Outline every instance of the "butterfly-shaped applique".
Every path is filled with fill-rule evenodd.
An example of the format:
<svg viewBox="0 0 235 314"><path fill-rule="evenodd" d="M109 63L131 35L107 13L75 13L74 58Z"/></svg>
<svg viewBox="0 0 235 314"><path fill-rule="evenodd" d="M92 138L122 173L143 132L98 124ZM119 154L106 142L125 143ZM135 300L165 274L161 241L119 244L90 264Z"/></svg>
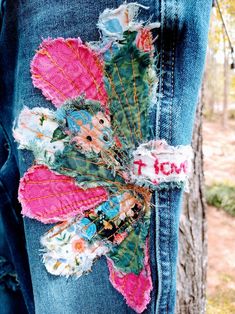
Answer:
<svg viewBox="0 0 235 314"><path fill-rule="evenodd" d="M31 63L31 72L34 86L42 90L43 95L54 104L57 110L52 110L36 107L32 109L25 107L19 115L17 126L14 130L14 137L19 143L19 148L31 150L34 155L36 163L25 174L21 180L19 190L19 199L22 205L22 214L45 223L58 223L41 238L44 253L43 261L50 274L68 276L73 275L78 277L91 270L93 262L103 254L107 257L111 283L125 298L127 302L136 312L141 313L150 301L150 295L152 284L149 260L149 249L148 240L152 189L157 188L164 182L173 182L183 185L188 173L188 161L191 157L189 148L171 148L166 142L151 140L151 130L148 122L149 112L156 99L157 76L155 70L154 49L151 29L158 26L157 23L143 25L135 19L140 5L132 3L121 5L117 10L105 10L100 16L98 26L102 33L102 41L83 44L80 38L61 38L44 40Z"/></svg>

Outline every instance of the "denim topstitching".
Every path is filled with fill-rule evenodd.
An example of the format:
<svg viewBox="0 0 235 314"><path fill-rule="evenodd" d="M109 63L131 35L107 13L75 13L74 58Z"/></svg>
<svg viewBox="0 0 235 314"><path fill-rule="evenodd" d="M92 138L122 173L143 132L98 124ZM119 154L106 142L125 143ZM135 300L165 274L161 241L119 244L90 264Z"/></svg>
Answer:
<svg viewBox="0 0 235 314"><path fill-rule="evenodd" d="M159 102L159 115L160 123L157 123L156 135L161 138L165 139L171 143L172 141L172 122L173 124L172 115L173 106L174 88L174 80L175 58L175 49L176 31L175 27L177 20L177 12L178 8L176 0L174 0L174 5L175 11L172 20L173 32L170 52L171 64L170 68L165 65L168 55L165 49L164 35L164 31L166 28L167 19L166 21L167 9L167 0L165 3L161 2L161 48L160 53L161 61L160 70L161 68L160 83L160 93L162 98ZM170 298L173 277L172 272L171 260L171 252L170 245L172 237L172 231L171 227L172 221L170 213L171 207L171 195L170 191L165 191L167 199L166 201L165 216L165 225L159 231L159 227L155 229L158 234L159 239L158 243L162 242L161 241L161 237L164 232L165 235L165 229L167 225L169 227L169 231L167 241L167 245L163 244L163 249L161 253L166 253L167 263L170 265L165 267L169 269L169 275L161 272L161 276L163 276L163 285L167 286L167 289L162 289L162 284L159 288L158 299L157 303L156 312L157 313L159 308L164 311L163 307L166 307L166 314L170 313L169 312L169 306L168 306ZM166 96L168 119L169 122L167 131L164 127L163 129L168 135L164 133L165 137L160 135L161 121L161 115L162 99L164 100L166 87L171 92ZM170 73L169 82L169 88L166 84L165 74ZM160 220L161 225L161 206L158 206L157 210ZM165 269L162 264L163 259L160 257L161 264L157 267ZM159 192L157 194L158 205L160 203ZM161 283L162 279L158 281ZM159 252L159 248L156 250ZM166 114L166 110L164 113Z"/></svg>

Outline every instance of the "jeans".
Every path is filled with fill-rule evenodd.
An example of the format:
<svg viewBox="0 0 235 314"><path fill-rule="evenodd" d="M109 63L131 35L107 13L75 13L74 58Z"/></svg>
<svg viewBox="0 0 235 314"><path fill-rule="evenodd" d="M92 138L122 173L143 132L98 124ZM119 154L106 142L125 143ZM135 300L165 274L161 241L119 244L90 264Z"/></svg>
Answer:
<svg viewBox="0 0 235 314"><path fill-rule="evenodd" d="M106 8L118 7L123 1L106 0L93 2L87 1L61 0L57 1L47 0L1 0L0 69L1 73L0 114L0 151L5 160L0 170L0 210L12 262L16 269L27 310L23 309L20 313L48 314L54 312L58 314L91 313L134 313L125 303L121 295L109 283L107 265L102 257L94 266L91 273L78 279L51 276L46 270L41 260L40 249L40 236L52 227L27 218L22 221L17 200L17 191L19 179L32 163L32 156L29 152L18 150L12 135L13 124L25 104L30 108L37 106L52 108L52 106L32 84L29 70L30 62L43 38L70 37L81 37L83 41L97 40L99 36L96 26L99 14ZM211 0L140 0L139 3L148 6L150 10L141 10L141 19L146 20L151 16L153 21L160 21L161 25L157 33L156 45L159 56L159 99L155 106L150 119L157 139L164 139L171 145L186 145L191 143L193 122L205 57ZM156 209L152 210L151 229L151 264L154 287L150 304L145 313L173 314L175 305L177 249L180 210L182 197L182 190L170 187L154 194ZM4 142L8 142L9 150L3 153Z"/></svg>

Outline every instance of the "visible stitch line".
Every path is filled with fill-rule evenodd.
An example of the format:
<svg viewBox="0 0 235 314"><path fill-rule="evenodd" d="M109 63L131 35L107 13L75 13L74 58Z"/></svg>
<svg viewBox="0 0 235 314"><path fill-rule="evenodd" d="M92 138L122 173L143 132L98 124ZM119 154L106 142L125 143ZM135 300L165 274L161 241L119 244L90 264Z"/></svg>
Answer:
<svg viewBox="0 0 235 314"><path fill-rule="evenodd" d="M64 101L69 98L68 96L63 93L63 92L56 88L56 86L55 86L46 79L40 74L32 74L32 77L36 79L38 79L36 78L40 79L49 86L50 86L56 91L64 98L63 101ZM48 92L49 91L43 91L44 95L47 97L49 97L50 96Z"/></svg>
<svg viewBox="0 0 235 314"><path fill-rule="evenodd" d="M164 68L164 60L165 54L163 36L163 30L165 26L165 6L163 2L161 0L160 9L161 33L161 38L160 45L161 43L160 60L159 64L160 66L159 87L159 93L164 96L164 75L162 75ZM160 275L162 272L161 258L159 250L160 231L159 228L157 230L157 234L156 239L157 237L158 241L156 244L157 257L159 258L157 268L158 266L158 283L157 281L158 289L158 295L156 301L156 314L158 310L159 310L162 296L162 275L160 279ZM156 116L157 119L156 124L157 122L156 129L156 139L161 137L160 131L161 113L161 107L162 103L161 98L159 101L158 112ZM156 212L155 216L157 217L158 223L158 227L160 226L159 220L160 216L159 210L159 206L158 206L156 210ZM159 192L156 192L157 198L157 204L159 205L160 201Z"/></svg>
<svg viewBox="0 0 235 314"><path fill-rule="evenodd" d="M141 122L140 119L141 113L140 109L140 105L138 99L136 86L135 75L133 60L133 55L131 55L132 72L133 74L133 90L134 94L133 92L134 100L133 98L135 106L139 107L138 108L138 118L139 130L141 138L142 138Z"/></svg>
<svg viewBox="0 0 235 314"><path fill-rule="evenodd" d="M29 202L34 201L36 200L48 198L52 197L56 196L54 197L61 196L67 194L80 193L84 191L81 190L70 190L62 193L54 194L45 195L40 197L30 198L26 200Z"/></svg>
<svg viewBox="0 0 235 314"><path fill-rule="evenodd" d="M130 114L131 112L131 106L128 100L128 99L125 89L124 84L121 77L119 70L119 69L116 63L114 63L114 66L118 76L122 89L123 93L125 97L126 103L128 107ZM136 132L136 127L133 126L133 130L137 138L138 138L138 134ZM134 120L134 117L133 118Z"/></svg>
<svg viewBox="0 0 235 314"><path fill-rule="evenodd" d="M156 307L156 314L159 308L159 301L161 296L162 282L162 277L161 266L161 262L157 263L157 273L158 271L157 278L158 280L157 285L158 289L157 290L158 295L157 296L155 305ZM160 257L159 248L159 225L160 227L159 218L159 206L155 206L155 219L157 234L155 234L156 248L156 253L157 257ZM159 204L159 192L156 191L155 194L155 200L156 204ZM156 262L158 262L158 259L156 259Z"/></svg>
<svg viewBox="0 0 235 314"><path fill-rule="evenodd" d="M171 143L173 138L172 133L172 129L173 121L172 117L173 109L174 84L174 80L175 60L175 41L176 35L174 31L172 44L171 63L171 101L169 105L169 128L168 139ZM163 23L161 35L162 35L161 43L162 49L162 59L161 66L162 72L164 71L165 59L165 43L163 39L163 30L166 29L166 5L163 4ZM166 304L166 314L169 312L168 304L169 302L170 296L171 282L168 288L168 291L164 291L164 295L168 295L168 301ZM164 80L165 82L165 77L164 75L160 78L161 80L161 93L164 97L165 93L165 87ZM167 216L170 209L170 196L168 191L167 194ZM170 243L170 237L168 237L168 261L170 266L170 249L169 251ZM175 11L173 21L172 25L173 24L174 27L177 17ZM159 108L159 118L161 121L161 103L160 101ZM160 123L158 123L158 134L160 134ZM171 272L169 280L170 279L172 278L172 269L170 269ZM177 6L176 0L174 2L174 7L178 7ZM159 298L159 304L161 299L161 294Z"/></svg>
<svg viewBox="0 0 235 314"><path fill-rule="evenodd" d="M159 252L158 247L159 239L158 241L159 235L159 227L158 229L159 224L159 220L157 219L158 215L158 207L154 205L154 225L155 229L153 233L154 237L154 245L155 253L154 255L157 273L156 276L156 284L157 290L156 294L154 294L155 299L154 302L154 312L157 313L159 305L159 298L161 291L161 266L158 259L159 257ZM155 116L155 133L154 135L156 139L159 135L159 115L158 110L159 112L161 107L161 103L162 102L158 101L158 105L156 109ZM155 9L153 13L154 14L154 18L156 21L156 9L157 5L156 0L153 1L153 6ZM159 205L159 197L158 192L155 192L154 203L158 203ZM159 11L159 18L161 21L161 12L160 7L160 3L158 7ZM158 89L160 92L160 86L161 78L159 78L159 82Z"/></svg>
<svg viewBox="0 0 235 314"><path fill-rule="evenodd" d="M48 213L49 214L51 215L56 213L61 214L59 213L64 213L64 210L67 208L71 208L73 212L79 209L79 207L85 206L89 206L92 205L92 202L101 201L105 201L106 199L106 197L101 195L102 196L96 196L85 200L77 201L71 203L63 207L59 208L57 208L52 211L49 210ZM44 214L40 212L39 211L38 215L41 216ZM51 218L53 218L52 216Z"/></svg>
<svg viewBox="0 0 235 314"><path fill-rule="evenodd" d="M102 70L107 78L108 78L110 84L113 92L114 92L117 97L120 104L122 108L123 114L124 112L125 119L127 123L130 130L131 138L133 135L131 129L129 125L129 122L126 115L125 111L124 111L122 106L122 102L119 96L116 91L115 87L111 78L105 69L104 67ZM115 128L118 128L119 132L124 135L124 139L125 137L125 135L120 127L120 124L115 124ZM96 65L97 63L97 59L95 59ZM132 140L133 144L135 143ZM97 66L99 66L98 64ZM112 54L112 51L111 52Z"/></svg>
<svg viewBox="0 0 235 314"><path fill-rule="evenodd" d="M31 181L27 181L27 184L36 184L36 185L40 184L56 182L58 183L59 182L67 182L71 183L72 186L73 182L72 178L68 178L70 179L55 179L45 180Z"/></svg>
<svg viewBox="0 0 235 314"><path fill-rule="evenodd" d="M161 50L160 54L161 58L160 65L160 69L161 76L160 74L159 88L160 94L164 96L164 85L165 77L161 74L164 72L165 54L163 35L163 31L166 27L166 23L165 19L166 11L165 5L163 1L161 1ZM156 307L157 311L160 307L162 296L162 286L161 284L162 278L159 278L158 287L158 297ZM159 104L159 108L157 127L157 132L156 137L161 137L160 129L161 119L161 110L162 102L160 99ZM158 248L159 246L160 238L161 236L159 230L158 231ZM162 268L162 264L160 260L158 266L161 272ZM159 193L157 193L158 202L158 206L160 204L160 200ZM158 212L157 210L157 215L159 221L160 215L159 210ZM161 256L159 252L159 256L161 260ZM160 222L158 225L160 226Z"/></svg>
<svg viewBox="0 0 235 314"><path fill-rule="evenodd" d="M168 255L168 266L166 267L170 267L170 282L172 277L170 264L171 260L171 250L170 245L171 231L171 227L170 210L170 191L167 191L167 223L169 227L170 225L170 231L169 229L170 234L169 234L167 243L168 249L167 247ZM166 303L166 308L168 314L169 311L169 305L168 307L170 295L171 282L170 285L168 283L168 294L167 292L168 299ZM169 283L169 280L168 281Z"/></svg>
<svg viewBox="0 0 235 314"><path fill-rule="evenodd" d="M175 49L176 33L176 29L173 34L174 34L173 40L172 43L172 60L171 75L172 95L172 99L170 109L170 138L169 138L171 145L172 143L173 136L172 138L173 132L173 113L173 107L174 89L174 81L175 63ZM174 3L175 10L174 17L174 25L175 25L177 21L177 17L176 10L178 9L177 0L175 0Z"/></svg>
<svg viewBox="0 0 235 314"><path fill-rule="evenodd" d="M107 72L105 70L105 74L108 79L111 86L112 90L115 94L121 106L121 108L122 110L126 121L129 129L130 130L131 138L133 144L134 146L133 135L133 134L127 117L122 105L122 102L117 92L116 91L115 87L111 78ZM116 127L120 128L120 124L117 124L117 121L115 124Z"/></svg>
<svg viewBox="0 0 235 314"><path fill-rule="evenodd" d="M94 84L95 84L97 91L103 99L104 100L106 101L107 99L106 95L104 94L102 89L101 89L103 86L103 81L101 81L99 85L95 77L88 67L86 65L82 60L82 58L80 56L68 42L69 41L65 41L66 45L72 50L77 59L82 65L88 73L92 79Z"/></svg>
<svg viewBox="0 0 235 314"><path fill-rule="evenodd" d="M83 176L89 176L87 177L91 176L92 178L92 176L96 178L102 179L104 182L113 183L114 186L117 186L124 187L120 182L116 181L107 180L103 177L99 176L95 176L94 174L86 174ZM75 171L75 170L77 171L79 170L75 169L74 170L69 168L63 167L59 168L66 171L67 170L72 171L70 170ZM79 174L83 175L82 173L78 172Z"/></svg>
<svg viewBox="0 0 235 314"><path fill-rule="evenodd" d="M46 55L52 64L63 74L63 78L65 78L70 84L74 86L74 87L77 91L79 94L81 91L81 89L76 85L74 81L65 71L56 61L57 60L54 60L50 53L45 49L38 52L41 53L39 54Z"/></svg>
<svg viewBox="0 0 235 314"><path fill-rule="evenodd" d="M173 107L174 87L174 82L175 62L175 52L176 32L176 27L173 35L172 48L172 69L171 74L172 94L172 98L170 116L170 143L172 143L173 137L173 117L172 113ZM170 282L168 296L167 308L169 308L170 298L171 298L172 280L172 265L170 268ZM175 10L174 15L174 27L176 23L177 25L178 15L178 5L177 0L174 0L174 6ZM169 244L170 244L172 237L172 218L170 215L170 229ZM170 202L171 200L171 193L172 192L168 191L169 201ZM169 251L169 261L171 261L171 257L172 257L170 248ZM169 211L170 209L170 203L169 204Z"/></svg>

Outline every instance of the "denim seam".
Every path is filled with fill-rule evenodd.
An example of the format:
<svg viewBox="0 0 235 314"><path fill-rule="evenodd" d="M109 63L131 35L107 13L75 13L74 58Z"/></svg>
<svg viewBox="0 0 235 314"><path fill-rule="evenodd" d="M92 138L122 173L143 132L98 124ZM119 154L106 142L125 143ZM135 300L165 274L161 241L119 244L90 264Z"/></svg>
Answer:
<svg viewBox="0 0 235 314"><path fill-rule="evenodd" d="M172 117L173 109L174 87L174 81L175 59L175 46L176 34L174 29L173 39L171 46L171 78L170 82L171 86L171 98L169 102L169 123L168 136L167 140L172 142L173 134L173 121ZM172 218L170 214L171 207L170 204L171 199L169 190L167 193L167 207L166 212L169 219L168 223L170 224L170 230L169 234L166 248L168 252L167 253L168 265L170 273L167 278L171 281L169 282L167 291L163 292L164 295L167 295L166 310L166 314L169 313L168 302L170 300L172 284L172 267L170 267L171 256L170 247L170 242L172 238L172 227L171 229ZM165 58L165 54L164 39L161 42L161 52L162 57L161 68L161 73L163 73L161 80L160 93L164 98L165 90L165 85L164 66L166 61ZM163 10L163 14L164 14L162 23L163 23L162 31L161 35L162 35L166 26L166 10L167 5L164 5ZM159 292L158 299L159 303L158 305L161 310L161 302L162 292L160 289L160 284L159 287ZM177 15L175 11L172 21L174 27L177 20ZM174 8L178 9L177 1L174 0ZM159 113L159 118L161 115L161 102L160 100ZM158 128L157 133L160 134L160 123L158 123ZM159 203L159 196L158 198L158 205ZM160 267L161 269L161 264Z"/></svg>
<svg viewBox="0 0 235 314"><path fill-rule="evenodd" d="M13 203L12 198L9 193L4 182L2 174L3 174L5 169L10 161L13 155L13 153L9 138L4 128L3 127L1 121L0 123L0 127L2 130L6 141L7 141L9 149L7 158L3 165L0 169L0 182L4 191L5 194L9 202L10 205L11 203L11 207L14 208L14 207ZM15 211L13 211L14 217L17 223L19 223L19 220L17 216Z"/></svg>
<svg viewBox="0 0 235 314"><path fill-rule="evenodd" d="M173 101L174 95L174 79L175 61L175 36L173 36L172 47L172 59L171 76L171 82L172 88L171 93L172 99L170 109L170 136L169 141L172 142L172 128L173 130L172 123L173 123L172 118ZM177 4L176 0L174 0L174 7L177 8ZM174 15L174 22L176 22L176 12Z"/></svg>
<svg viewBox="0 0 235 314"><path fill-rule="evenodd" d="M159 312L162 293L162 267L161 263L160 246L160 229L159 231L160 225L160 217L159 206L157 206L156 209L156 234L157 232L156 239L156 255L157 259L158 275L158 294L156 300L156 314ZM159 87L159 92L160 98L164 93L164 75L162 74L164 69L164 54L165 56L164 47L164 42L162 39L163 32L162 29L165 28L161 26L161 31L160 52L159 52L161 60L159 64L160 68ZM159 100L158 113L156 117L158 121L157 120L156 131L156 138L160 138L160 128L161 106L161 98ZM162 13L162 1L164 0L160 0L160 23L163 23L162 16L162 14L164 19L165 19L165 11L163 15ZM160 201L158 192L156 192L157 198L156 196L157 201L156 204L159 205Z"/></svg>
<svg viewBox="0 0 235 314"><path fill-rule="evenodd" d="M171 250L169 249L170 247L171 234L172 232L171 227L171 223L170 206L170 192L169 190L167 200L168 214L170 219L169 220L169 226L170 230L168 240L168 248L169 254L168 258L169 262L169 265L171 265ZM168 289L168 301L170 298L171 287L172 277L172 267L170 267L170 283ZM167 313L169 312L169 308L168 304L169 304L167 301L166 306Z"/></svg>
<svg viewBox="0 0 235 314"><path fill-rule="evenodd" d="M156 275L156 288L157 290L155 294L154 293L155 298L154 303L154 313L158 314L159 301L159 297L161 293L161 279L162 277L161 272L160 261L159 256L160 258L159 247L159 215L158 211L157 200L159 197L157 192L155 192L154 195L154 218L155 222L154 227L154 245L155 255L154 253L156 269L157 274ZM156 107L154 115L155 116L154 127L154 131L153 133L155 138L157 138L160 132L156 130L159 125L159 116L158 109L160 112L160 103L159 99L156 103ZM157 0L153 1L153 6L155 9L153 15L154 13L154 19L156 22L157 18L156 9L157 7ZM160 10L159 10L159 15L162 15ZM162 0L158 0L160 3L161 1ZM159 21L160 20L160 16L159 17ZM155 66L159 66L159 63L158 65Z"/></svg>
<svg viewBox="0 0 235 314"><path fill-rule="evenodd" d="M172 142L173 129L173 125L172 112L173 107L174 89L174 83L175 63L175 57L176 31L175 29L174 33L172 45L172 69L171 74L172 94L171 110L170 117L170 142ZM168 296L168 300L170 300L171 295L172 283L173 278L172 271L172 266L171 264L170 271L170 283ZM174 0L175 13L174 14L174 26L176 22L177 24L177 15L178 7L177 0ZM168 241L170 242L172 238L172 215L170 215L170 232ZM168 199L169 203L168 204L170 210L170 203L172 198L169 190L168 195ZM171 254L171 249L169 252L169 256L170 262L172 257ZM168 301L167 303L167 311L168 309Z"/></svg>
<svg viewBox="0 0 235 314"><path fill-rule="evenodd" d="M156 214L157 218L156 221L159 223L155 226L159 228L156 229L157 237L156 235L157 240L156 247L157 262L158 272L158 293L156 305L156 314L159 312L162 293L162 272L161 257L159 247L160 249L160 229L159 231L160 225L160 217L159 206L157 206ZM163 73L164 67L164 58L165 54L164 47L164 42L162 39L163 33L162 29L164 28L164 24L162 28L161 26L161 34L160 51L159 53L161 57L160 66L160 75L159 82L160 86L159 91L159 96L160 94L162 98L164 94L164 77ZM157 120L156 138L160 137L160 128L161 106L161 98L159 99L159 103L158 110L159 112L157 116L158 122ZM165 23L165 5L164 8L164 13L163 15L162 13L162 2L161 0L160 9L160 21L161 23ZM160 193L156 192L157 196L157 204L159 205L160 201L159 194ZM162 14L163 18L162 20Z"/></svg>
<svg viewBox="0 0 235 314"><path fill-rule="evenodd" d="M157 274L158 284L157 282L158 288L158 294L156 300L156 314L158 313L160 302L162 285L161 283L162 279L161 266L160 261L159 242L159 225L160 227L159 218L159 206L156 206L155 216L156 226L156 254L157 264L157 268L158 276ZM157 192L155 193L156 199L156 203L159 204L159 193Z"/></svg>

